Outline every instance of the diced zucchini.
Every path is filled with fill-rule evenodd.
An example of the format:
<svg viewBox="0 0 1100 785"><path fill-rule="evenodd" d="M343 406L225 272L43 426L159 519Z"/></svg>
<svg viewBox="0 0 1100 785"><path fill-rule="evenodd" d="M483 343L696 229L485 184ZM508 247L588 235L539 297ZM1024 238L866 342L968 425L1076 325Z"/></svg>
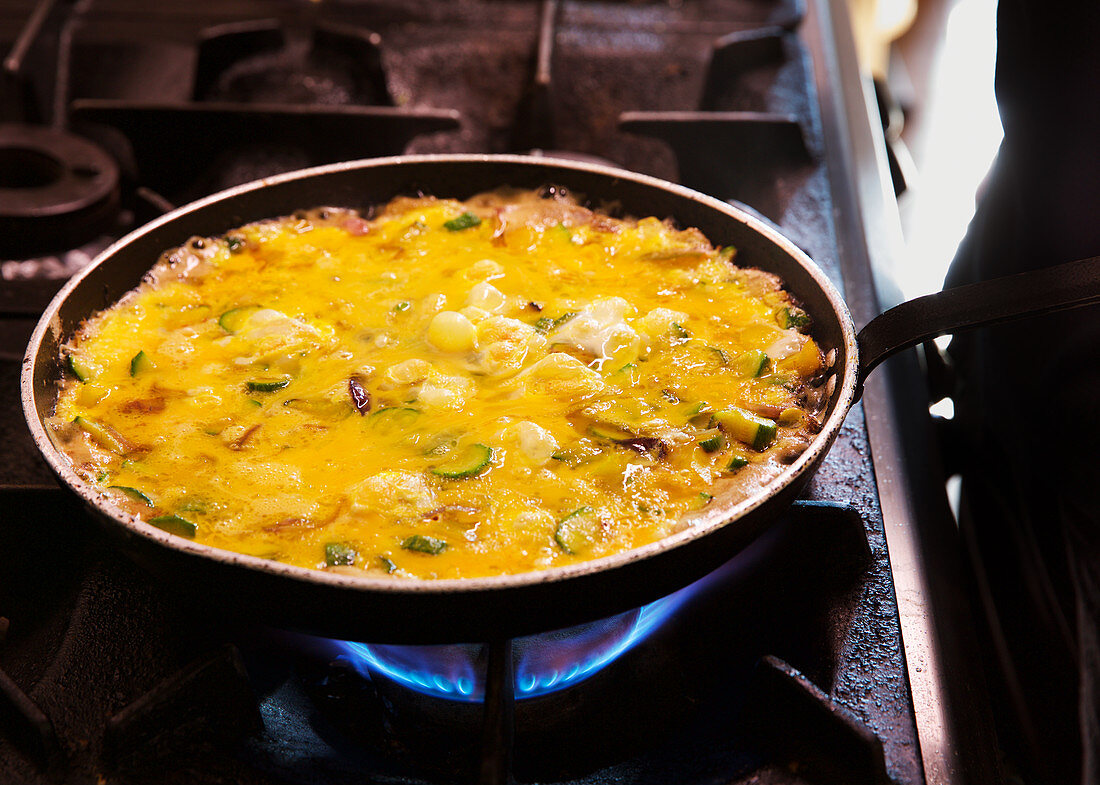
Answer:
<svg viewBox="0 0 1100 785"><path fill-rule="evenodd" d="M98 445L124 456L130 450L130 443L111 427L93 419L81 416L76 416L73 422L92 438Z"/></svg>
<svg viewBox="0 0 1100 785"><path fill-rule="evenodd" d="M708 411L704 411L691 419L689 423L693 426L702 430L708 430L716 427L716 422L713 413Z"/></svg>
<svg viewBox="0 0 1100 785"><path fill-rule="evenodd" d="M66 365L68 369L77 379L83 383L87 382L94 378L94 370L85 361L73 354L66 355Z"/></svg>
<svg viewBox="0 0 1100 785"><path fill-rule="evenodd" d="M602 454L604 450L589 439L583 440L554 452L550 458L572 467L588 463Z"/></svg>
<svg viewBox="0 0 1100 785"><path fill-rule="evenodd" d="M679 404L673 408L672 412L668 418L670 423L677 426L684 426L701 414L707 411L709 405L704 401L691 401Z"/></svg>
<svg viewBox="0 0 1100 785"><path fill-rule="evenodd" d="M719 450L724 446L724 441L721 435L716 435L697 443L706 452L711 453Z"/></svg>
<svg viewBox="0 0 1100 785"><path fill-rule="evenodd" d="M539 333L544 335L548 333L554 321L548 317L540 317L532 323L532 327Z"/></svg>
<svg viewBox="0 0 1100 785"><path fill-rule="evenodd" d="M570 321L578 315L578 312L569 311L559 316L554 319L551 325L551 330L555 329Z"/></svg>
<svg viewBox="0 0 1100 785"><path fill-rule="evenodd" d="M602 441L610 442L656 459L663 458L667 453L669 446L656 437L640 435L613 423L598 421L589 426L588 434ZM614 457L608 454L609 459Z"/></svg>
<svg viewBox="0 0 1100 785"><path fill-rule="evenodd" d="M673 337L680 339L687 339L691 337L691 333L687 329L677 322L672 322L670 327Z"/></svg>
<svg viewBox="0 0 1100 785"><path fill-rule="evenodd" d="M237 254L243 251L245 247L245 242L243 238L235 235L226 235L225 240L230 254Z"/></svg>
<svg viewBox="0 0 1100 785"><path fill-rule="evenodd" d="M420 416L420 411L416 409L407 407L384 407L370 414L368 420L372 427L378 429L382 433L392 433L408 430Z"/></svg>
<svg viewBox="0 0 1100 785"><path fill-rule="evenodd" d="M383 569L389 574L394 573L398 568L395 562L386 556L380 555L378 559Z"/></svg>
<svg viewBox="0 0 1100 785"><path fill-rule="evenodd" d="M785 329L792 329L802 330L809 327L812 321L809 315L803 309L793 306L787 306L778 310L776 315L778 324Z"/></svg>
<svg viewBox="0 0 1100 785"><path fill-rule="evenodd" d="M131 378L139 374L154 369L155 365L149 356L141 349L130 361L130 372Z"/></svg>
<svg viewBox="0 0 1100 785"><path fill-rule="evenodd" d="M629 458L622 450L604 450L591 459L583 462L585 475L590 477L620 478L626 485L628 476L624 476L625 468L629 462ZM632 449L644 454L647 446L638 445ZM622 446L630 446L626 444Z"/></svg>
<svg viewBox="0 0 1100 785"><path fill-rule="evenodd" d="M591 424L587 430L588 434L596 438L604 441L619 442L630 439L634 437L633 433L615 424L599 421Z"/></svg>
<svg viewBox="0 0 1100 785"><path fill-rule="evenodd" d="M489 465L492 455L492 449L484 444L475 443L456 451L446 463L431 468L432 473L441 477L454 479L471 477L480 473Z"/></svg>
<svg viewBox="0 0 1100 785"><path fill-rule="evenodd" d="M401 543L401 547L406 550L435 555L442 553L449 546L446 541L430 536L417 534L407 538Z"/></svg>
<svg viewBox="0 0 1100 785"><path fill-rule="evenodd" d="M432 456L441 457L448 455L458 445L458 438L452 435L442 434L430 441L423 450L423 454Z"/></svg>
<svg viewBox="0 0 1100 785"><path fill-rule="evenodd" d="M598 537L601 529L601 523L597 514L587 506L583 506L571 512L560 520L557 525L554 536L557 543L565 553L573 555L579 554L591 547Z"/></svg>
<svg viewBox="0 0 1100 785"><path fill-rule="evenodd" d="M721 348L712 346L708 346L707 348L718 365L723 366L727 365L729 362L728 354Z"/></svg>
<svg viewBox="0 0 1100 785"><path fill-rule="evenodd" d="M287 387L290 382L290 378L284 377L285 378L266 380L250 380L245 383L249 392L272 392Z"/></svg>
<svg viewBox="0 0 1100 785"><path fill-rule="evenodd" d="M401 241L407 241L418 236L428 229L428 226L423 222L419 220L416 220L409 225L401 236Z"/></svg>
<svg viewBox="0 0 1100 785"><path fill-rule="evenodd" d="M204 515L208 512L209 506L204 500L192 497L183 499L179 504L178 509L184 512L191 512Z"/></svg>
<svg viewBox="0 0 1100 785"><path fill-rule="evenodd" d="M244 327L251 315L260 310L260 306L256 305L246 305L226 311L220 316L218 321L220 326L227 332L231 334L235 333Z"/></svg>
<svg viewBox="0 0 1100 785"><path fill-rule="evenodd" d="M394 305L392 310L395 312L402 312L408 310L411 306L410 302L406 301L401 301Z"/></svg>
<svg viewBox="0 0 1100 785"><path fill-rule="evenodd" d="M617 381L624 381L632 386L638 383L640 376L636 363L627 363L613 372L612 376Z"/></svg>
<svg viewBox="0 0 1100 785"><path fill-rule="evenodd" d="M149 523L169 533L188 538L193 538L196 536L198 529L197 525L175 514L157 516L149 519Z"/></svg>
<svg viewBox="0 0 1100 785"><path fill-rule="evenodd" d="M150 507L154 506L149 497L141 491L133 487L116 485L108 486L109 489L119 491L135 501L142 503Z"/></svg>
<svg viewBox="0 0 1100 785"><path fill-rule="evenodd" d="M572 319L579 313L570 311L552 319L548 317L539 317L533 324L534 329L541 334L547 334L551 332Z"/></svg>
<svg viewBox="0 0 1100 785"><path fill-rule="evenodd" d="M754 414L738 407L733 407L727 410L717 412L715 416L721 428L733 437L759 451L769 446L775 438L777 431L777 426L774 421Z"/></svg>
<svg viewBox="0 0 1100 785"><path fill-rule="evenodd" d="M697 249L673 248L666 248L645 253L639 257L646 261L689 263L701 261L706 258L705 252Z"/></svg>
<svg viewBox="0 0 1100 785"><path fill-rule="evenodd" d="M358 554L357 550L352 544L345 542L331 542L325 544L324 548L325 556L325 562L328 566L347 565L354 565Z"/></svg>
<svg viewBox="0 0 1100 785"><path fill-rule="evenodd" d="M481 224L481 218L471 212L468 211L455 218L444 222L443 226L448 230L454 232L463 230L475 227Z"/></svg>
<svg viewBox="0 0 1100 785"><path fill-rule="evenodd" d="M762 375L766 370L769 359L766 353L760 350L750 350L736 358L735 367L740 376L751 378L756 378Z"/></svg>
<svg viewBox="0 0 1100 785"><path fill-rule="evenodd" d="M734 472L746 466L749 462L745 457L738 455L731 456L731 458L726 468L726 472Z"/></svg>
<svg viewBox="0 0 1100 785"><path fill-rule="evenodd" d="M284 407L302 412L327 421L336 421L348 416L354 411L353 404L348 400L341 399L337 400L323 397L315 398L291 398L281 402Z"/></svg>
<svg viewBox="0 0 1100 785"><path fill-rule="evenodd" d="M789 407L782 411L778 419L778 423L787 427L792 427L802 425L806 420L806 415L804 411L796 407Z"/></svg>
<svg viewBox="0 0 1100 785"><path fill-rule="evenodd" d="M713 495L706 492L699 492L694 509L701 509L707 506L713 499Z"/></svg>

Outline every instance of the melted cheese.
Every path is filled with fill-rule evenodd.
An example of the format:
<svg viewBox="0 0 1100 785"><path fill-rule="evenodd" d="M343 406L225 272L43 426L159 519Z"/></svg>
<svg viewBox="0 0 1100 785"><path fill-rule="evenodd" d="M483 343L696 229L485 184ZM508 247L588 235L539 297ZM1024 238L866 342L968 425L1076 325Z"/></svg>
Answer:
<svg viewBox="0 0 1100 785"><path fill-rule="evenodd" d="M490 194L462 203L431 198L397 199L370 222L349 211L329 210L242 227L223 238L205 238L165 255L138 289L87 322L63 350L80 377L65 380L52 426L78 471L133 514L217 547L314 568L391 573L403 577L468 577L535 570L639 547L689 524L716 492L749 495L808 444L817 411L821 353L811 336L780 326L793 303L773 276L732 266L729 250L714 249L696 230L677 230L655 218L620 220L531 194Z"/></svg>

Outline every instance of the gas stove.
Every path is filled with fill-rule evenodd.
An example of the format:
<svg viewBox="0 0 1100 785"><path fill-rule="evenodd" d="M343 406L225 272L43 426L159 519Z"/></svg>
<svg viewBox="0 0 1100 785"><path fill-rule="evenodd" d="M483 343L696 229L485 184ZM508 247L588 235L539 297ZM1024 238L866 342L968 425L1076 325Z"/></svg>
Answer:
<svg viewBox="0 0 1100 785"><path fill-rule="evenodd" d="M388 154L442 152L549 152L601 160L677 182L747 207L793 238L845 292L858 322L878 312L875 261L890 250L892 196L883 190L881 155L841 2L788 0L363 2L301 3L251 0L152 7L121 0L0 6L0 46L6 48L0 138L0 433L7 448L0 481L0 761L4 782L31 783L239 782L897 783L995 781L978 682L972 680L950 560L939 559L946 505L923 469L917 400L891 391L909 385L911 357L895 361L870 386L802 500L730 564L665 601L598 626L514 641L468 642L460 676L434 663L439 654L399 652L258 627L162 585L114 552L81 508L58 489L28 436L18 405L19 360L37 316L64 280L120 235L169 208L223 187L304 166ZM552 667L534 670L522 654L564 641L597 641L550 649ZM935 581L924 565L942 561Z"/></svg>

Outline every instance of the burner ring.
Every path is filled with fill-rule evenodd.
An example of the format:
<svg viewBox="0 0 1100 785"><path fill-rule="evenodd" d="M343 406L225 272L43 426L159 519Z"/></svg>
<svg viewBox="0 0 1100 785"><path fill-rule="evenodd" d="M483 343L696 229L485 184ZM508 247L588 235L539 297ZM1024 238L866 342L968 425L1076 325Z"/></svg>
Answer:
<svg viewBox="0 0 1100 785"><path fill-rule="evenodd" d="M119 168L115 160L104 150L85 139L64 131L47 127L18 124L0 124L0 252L21 252L48 249L66 249L84 242L95 236L117 212L119 200Z"/></svg>

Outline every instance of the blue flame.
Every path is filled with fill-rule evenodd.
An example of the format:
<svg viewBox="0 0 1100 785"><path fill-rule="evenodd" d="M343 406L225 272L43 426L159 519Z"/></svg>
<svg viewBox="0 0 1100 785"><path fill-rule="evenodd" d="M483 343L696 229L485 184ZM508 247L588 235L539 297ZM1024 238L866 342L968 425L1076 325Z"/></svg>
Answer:
<svg viewBox="0 0 1100 785"><path fill-rule="evenodd" d="M563 630L516 639L513 646L516 697L520 699L538 696L559 690L588 678L629 650L661 625L692 593L691 586L641 608L604 620ZM462 644L439 646L396 646L346 642L336 643L358 669L381 674L396 682L428 695L458 701L482 701L484 693L484 674L483 647L479 644Z"/></svg>

